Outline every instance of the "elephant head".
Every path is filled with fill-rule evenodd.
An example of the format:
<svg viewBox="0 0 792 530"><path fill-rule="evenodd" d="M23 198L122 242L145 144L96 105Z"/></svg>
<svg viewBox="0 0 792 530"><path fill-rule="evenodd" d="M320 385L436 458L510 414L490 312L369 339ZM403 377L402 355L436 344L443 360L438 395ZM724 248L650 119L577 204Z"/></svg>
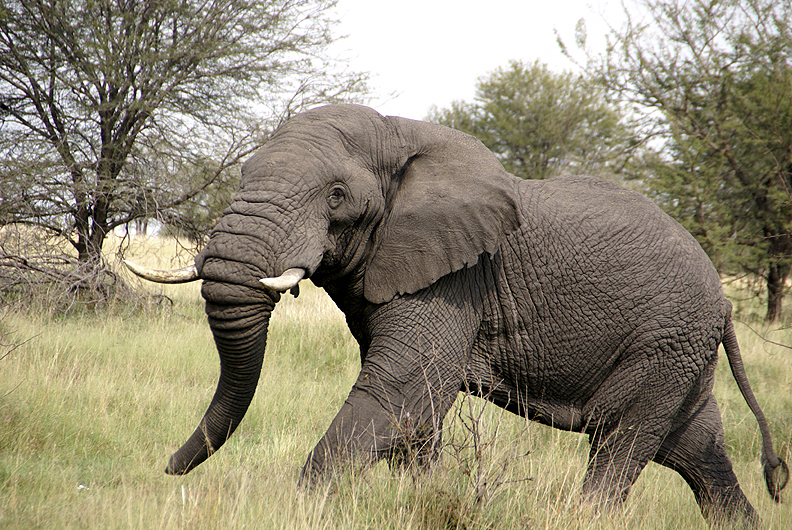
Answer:
<svg viewBox="0 0 792 530"><path fill-rule="evenodd" d="M369 108L351 105L321 107L298 115L281 127L243 166L241 186L192 266L169 278L131 265L139 275L155 281L203 280L202 295L221 363L221 374L212 402L191 438L171 457L167 473L186 474L220 447L241 422L255 392L263 360L269 317L282 292L294 288L303 276L331 292L340 306L381 305L400 295L417 292L450 273L475 264L482 253L494 253L500 240L519 226L517 180L506 172L491 152L471 136L440 126L394 117L384 117Z"/></svg>

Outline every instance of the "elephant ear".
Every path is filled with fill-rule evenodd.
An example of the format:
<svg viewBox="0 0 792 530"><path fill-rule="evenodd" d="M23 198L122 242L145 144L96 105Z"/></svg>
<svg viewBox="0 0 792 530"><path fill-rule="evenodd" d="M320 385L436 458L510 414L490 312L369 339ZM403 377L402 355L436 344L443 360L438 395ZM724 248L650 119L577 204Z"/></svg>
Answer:
<svg viewBox="0 0 792 530"><path fill-rule="evenodd" d="M403 156L386 196L386 214L374 235L375 251L367 267L364 281L365 297L372 303L385 303L400 294L410 294L427 287L445 275L475 264L483 252L493 255L504 238L519 226L517 178L507 173L491 151L472 136L441 126L399 118L387 118L393 121L399 131Z"/></svg>

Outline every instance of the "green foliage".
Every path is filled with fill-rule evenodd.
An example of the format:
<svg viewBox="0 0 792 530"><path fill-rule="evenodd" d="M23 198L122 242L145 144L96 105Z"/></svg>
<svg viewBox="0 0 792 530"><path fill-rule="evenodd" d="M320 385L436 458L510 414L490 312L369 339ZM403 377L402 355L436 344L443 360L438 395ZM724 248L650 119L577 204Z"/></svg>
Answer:
<svg viewBox="0 0 792 530"><path fill-rule="evenodd" d="M112 230L138 220L156 219L172 225L183 219L189 228L209 222L194 213L201 207L215 208L213 197L237 186L238 162L254 150L274 127L292 112L322 102L355 99L365 90L365 75L339 71L325 52L333 38L335 0L253 0L130 2L71 0L48 2L23 0L0 5L0 205L0 226L12 223L34 224L72 244L80 262L99 261L103 241Z"/></svg>
<svg viewBox="0 0 792 530"><path fill-rule="evenodd" d="M68 0L49 2L25 0L0 3L0 284L3 302L31 300L30 292L68 309L81 304L103 304L113 298L133 295L108 268L102 249L108 235L132 226L144 232L149 221L200 246L239 185L239 164L291 113L319 103L358 100L366 89L366 75L340 70L326 52L333 39L335 0L247 0L134 2ZM21 235L30 237L21 244L10 244Z"/></svg>
<svg viewBox="0 0 792 530"><path fill-rule="evenodd" d="M557 74L539 62L530 64L514 61L506 68L500 68L478 81L474 103L453 102L449 109L432 109L428 120L475 135L495 153L509 172L524 179L544 179L565 172L595 174L609 178L622 171L635 145L618 107L609 103L604 99L602 90L594 86L581 77L569 73Z"/></svg>
<svg viewBox="0 0 792 530"><path fill-rule="evenodd" d="M792 269L792 61L792 4L767 0L694 1L648 0L641 3L647 15L613 33L613 45L606 55L590 62L591 74L598 76L616 98L631 102L645 118L646 134L655 137L656 156L647 158L647 184L654 199L693 233L723 273L751 273L765 278L768 295L767 320L778 318L786 281Z"/></svg>

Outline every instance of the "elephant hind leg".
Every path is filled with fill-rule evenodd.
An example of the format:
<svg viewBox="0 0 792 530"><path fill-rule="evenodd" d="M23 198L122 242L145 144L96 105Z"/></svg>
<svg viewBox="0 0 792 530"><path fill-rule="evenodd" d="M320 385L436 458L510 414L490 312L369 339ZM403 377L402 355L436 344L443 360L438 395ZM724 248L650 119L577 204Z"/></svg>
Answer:
<svg viewBox="0 0 792 530"><path fill-rule="evenodd" d="M656 450L661 441L658 436L642 431L641 427L622 423L611 429L597 429L591 436L591 446L588 465L583 485L584 500L597 506L612 509L619 508L628 495L630 489Z"/></svg>
<svg viewBox="0 0 792 530"><path fill-rule="evenodd" d="M703 515L711 525L718 526L728 521L736 526L757 527L761 524L758 516L740 488L724 446L724 433L719 412L715 398L711 394L704 404L686 422L667 436L653 460L658 463L676 471L681 475L692 489Z"/></svg>

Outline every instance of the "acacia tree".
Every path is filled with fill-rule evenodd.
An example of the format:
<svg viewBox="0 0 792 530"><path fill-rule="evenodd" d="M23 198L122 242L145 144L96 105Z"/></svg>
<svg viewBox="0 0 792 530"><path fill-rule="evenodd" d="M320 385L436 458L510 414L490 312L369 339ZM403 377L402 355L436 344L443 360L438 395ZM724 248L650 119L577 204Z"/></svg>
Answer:
<svg viewBox="0 0 792 530"><path fill-rule="evenodd" d="M473 103L454 101L449 109L432 109L428 120L475 135L494 153L509 172L524 179L544 179L564 172L597 174L608 178L622 172L636 144L617 106L606 101L600 88L593 86L580 76L569 73L554 73L544 64L537 62L530 64L513 61L505 68L500 68L478 81Z"/></svg>
<svg viewBox="0 0 792 530"><path fill-rule="evenodd" d="M658 151L647 182L657 200L695 235L721 271L729 273L748 272L764 279L768 293L766 320L771 322L780 316L785 283L792 269L792 25L792 3L767 0L643 0L641 18L629 18L624 27L613 31L610 50L603 56L590 60L591 74L598 76L612 93L636 106L646 119L647 134L658 138Z"/></svg>
<svg viewBox="0 0 792 530"><path fill-rule="evenodd" d="M358 97L365 91L365 75L334 70L324 51L332 41L334 0L4 0L0 2L0 175L2 179L0 224L30 224L68 241L76 251L80 266L95 267L101 260L102 244L110 231L138 219L179 217L179 207L201 198L201 192L230 178L230 168L250 153L280 120L304 106Z"/></svg>

